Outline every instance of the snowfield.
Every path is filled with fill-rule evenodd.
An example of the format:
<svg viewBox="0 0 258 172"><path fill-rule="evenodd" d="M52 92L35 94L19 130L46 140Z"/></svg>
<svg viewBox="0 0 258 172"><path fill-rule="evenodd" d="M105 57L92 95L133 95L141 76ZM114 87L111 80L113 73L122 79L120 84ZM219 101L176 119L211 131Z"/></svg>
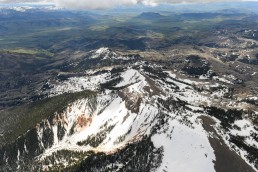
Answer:
<svg viewBox="0 0 258 172"><path fill-rule="evenodd" d="M164 146L164 153L163 162L158 169L159 172L168 171L182 172L180 171L188 172L207 172L207 171L211 172L215 172L214 167L214 161L216 160L213 149L210 145L208 138L206 133L201 126L196 124L195 128L193 129L179 123L179 122L175 120L170 122L169 126L170 125L172 129L172 133L168 138L167 134L156 135L151 138L153 142L156 147Z"/></svg>

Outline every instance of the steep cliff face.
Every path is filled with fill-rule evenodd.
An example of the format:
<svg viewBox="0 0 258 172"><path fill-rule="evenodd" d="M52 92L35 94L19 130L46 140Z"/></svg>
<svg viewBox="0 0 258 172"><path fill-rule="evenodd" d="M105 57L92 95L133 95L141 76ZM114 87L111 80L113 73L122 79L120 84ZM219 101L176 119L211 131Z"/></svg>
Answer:
<svg viewBox="0 0 258 172"><path fill-rule="evenodd" d="M62 112L57 112L41 122L18 138L15 142L0 148L0 168L4 171L36 171L40 170L47 171L53 170L78 171L159 171L196 171L201 172L216 171L224 166L220 164L222 158L238 157L237 163L232 162L231 170L240 169L247 171L255 171L258 165L257 152L258 142L257 138L258 130L249 115L257 116L258 112L246 110L250 105L242 101L234 100L230 97L231 91L229 85L222 82L183 79L184 77L164 68L164 66L148 63L137 57L125 57L105 48L93 52L89 61L98 59L102 65L111 60L115 64L111 67L105 67L86 70L83 76L74 76L67 79L48 83L50 89L43 91L51 97L68 92L79 92L85 90L93 90L96 94L75 101L67 105ZM219 152L220 147L230 152L221 158ZM85 65L86 58L80 63L76 64L74 68ZM215 146L216 141L224 144ZM128 65L117 65L125 63ZM137 62L133 61L137 58Z"/></svg>

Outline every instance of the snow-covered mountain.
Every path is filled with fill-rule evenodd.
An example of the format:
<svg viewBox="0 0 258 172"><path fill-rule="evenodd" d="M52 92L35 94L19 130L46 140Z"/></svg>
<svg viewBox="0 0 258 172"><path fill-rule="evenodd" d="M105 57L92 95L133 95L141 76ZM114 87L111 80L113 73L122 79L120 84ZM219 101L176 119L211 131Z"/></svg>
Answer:
<svg viewBox="0 0 258 172"><path fill-rule="evenodd" d="M55 113L47 119L43 120L21 136L13 143L4 147L0 151L0 170L5 171L49 171L53 170L98 172L103 171L132 171L147 172L151 171L166 172L183 172L242 171L258 171L258 160L257 156L258 144L258 130L252 119L258 115L257 110L250 111L251 105L242 100L233 99L231 95L230 83L219 80L190 79L186 76L175 71L167 69L163 66L147 62L137 55L133 56L122 55L107 48L102 48L91 52L89 56L77 63L71 64L74 69L79 69L83 66L93 64L98 61L97 65L93 66L88 70L83 71L83 74L71 76L65 79L54 79L49 81L47 89L40 90L51 98L65 93L87 92L87 96L79 99L69 104L61 111Z"/></svg>

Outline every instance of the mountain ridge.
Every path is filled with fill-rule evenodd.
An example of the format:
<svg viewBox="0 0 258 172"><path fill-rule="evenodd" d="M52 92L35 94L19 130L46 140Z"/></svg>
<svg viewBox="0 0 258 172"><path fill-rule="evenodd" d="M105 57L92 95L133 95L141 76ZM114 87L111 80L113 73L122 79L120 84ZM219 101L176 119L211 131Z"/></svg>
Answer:
<svg viewBox="0 0 258 172"><path fill-rule="evenodd" d="M177 74L159 65L145 62L141 56L135 61L133 56L122 56L118 53L108 48L103 48L91 52L90 56L84 59L82 63L98 60L98 64L109 65L104 62L126 64L115 67L101 68L86 70L83 76L71 76L64 80L48 81L49 88L41 91L50 96L56 96L60 94L89 90L97 92L92 96L82 98L68 104L64 110L51 115L48 119L43 120L13 143L0 149L1 158L0 165L2 170L14 169L19 172L28 169L33 171L42 170L48 171L60 169L75 171L131 171L169 171L173 170L180 171L215 171L217 165L222 168L225 164L216 164L218 153L211 141L218 140L224 143L224 149L233 150L234 154L226 154L230 157L239 155L238 164L231 162L233 170L242 169L249 171L257 171L256 167L258 160L254 151L249 152L250 149L257 149L251 144L258 145L255 139L256 130L255 125L247 116L256 112L248 112L248 105L240 101L231 98L228 83L222 80L215 84L205 81L194 81L190 79L183 79ZM207 127L207 119L214 120L215 124ZM183 164L189 159L190 167ZM81 63L75 63L73 68L79 67ZM239 135L244 136L244 140L238 139ZM129 157L134 155L136 156L131 161ZM141 153L142 148L147 150ZM101 160L102 164L97 161ZM5 163L9 164L8 168Z"/></svg>

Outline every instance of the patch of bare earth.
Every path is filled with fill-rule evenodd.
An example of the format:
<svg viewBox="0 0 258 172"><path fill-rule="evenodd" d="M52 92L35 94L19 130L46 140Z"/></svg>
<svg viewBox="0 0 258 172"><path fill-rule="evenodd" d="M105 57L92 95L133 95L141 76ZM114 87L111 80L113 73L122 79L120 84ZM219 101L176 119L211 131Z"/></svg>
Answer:
<svg viewBox="0 0 258 172"><path fill-rule="evenodd" d="M150 78L148 76L144 75L146 81L148 82L149 86L145 86L144 89L146 91L151 95L149 96L160 95L166 95L156 86L155 81L154 81Z"/></svg>
<svg viewBox="0 0 258 172"><path fill-rule="evenodd" d="M86 118L85 114L80 115L77 119L76 123L76 127L77 131L79 131L86 127L92 123L92 118L91 117L87 118Z"/></svg>
<svg viewBox="0 0 258 172"><path fill-rule="evenodd" d="M140 105L142 101L142 98L140 94L135 92L131 93L132 92L129 92L128 88L127 88L123 89L124 90L118 92L118 95L125 101L125 105L127 109L128 109L133 113L138 113L139 111Z"/></svg>

